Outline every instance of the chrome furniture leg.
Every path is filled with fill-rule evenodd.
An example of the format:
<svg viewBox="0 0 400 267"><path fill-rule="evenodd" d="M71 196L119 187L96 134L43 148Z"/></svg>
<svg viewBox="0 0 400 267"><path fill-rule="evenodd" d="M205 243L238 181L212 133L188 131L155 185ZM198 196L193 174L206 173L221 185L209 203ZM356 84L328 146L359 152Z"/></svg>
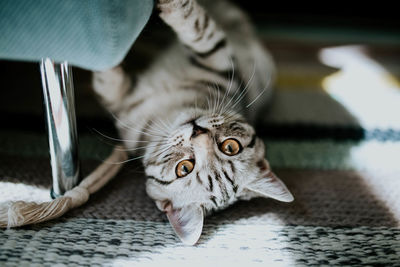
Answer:
<svg viewBox="0 0 400 267"><path fill-rule="evenodd" d="M46 114L50 154L53 182L51 197L54 198L61 196L68 190L73 188L80 181L77 142L77 136L73 84L71 67L66 62L59 64L53 62L50 58L42 59L40 66L42 79L45 110Z"/></svg>

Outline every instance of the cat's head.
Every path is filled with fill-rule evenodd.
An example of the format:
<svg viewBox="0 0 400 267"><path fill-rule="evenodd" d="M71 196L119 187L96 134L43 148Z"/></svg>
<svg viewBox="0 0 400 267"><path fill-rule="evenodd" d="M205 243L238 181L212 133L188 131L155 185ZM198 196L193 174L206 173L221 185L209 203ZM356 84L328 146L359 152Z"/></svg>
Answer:
<svg viewBox="0 0 400 267"><path fill-rule="evenodd" d="M206 112L194 116L190 113L178 116L172 126L173 130L166 139L162 140L163 144L151 146L147 149L144 161L146 175L149 177L146 184L146 189L149 196L154 199L158 208L165 212L176 233L185 244L195 244L201 235L204 216L213 211L223 209L240 199L248 200L254 197L267 197L286 202L293 202L293 196L279 178L272 172L268 162L264 156L265 152L263 141L255 135L255 130L239 114L223 115L213 115Z"/></svg>

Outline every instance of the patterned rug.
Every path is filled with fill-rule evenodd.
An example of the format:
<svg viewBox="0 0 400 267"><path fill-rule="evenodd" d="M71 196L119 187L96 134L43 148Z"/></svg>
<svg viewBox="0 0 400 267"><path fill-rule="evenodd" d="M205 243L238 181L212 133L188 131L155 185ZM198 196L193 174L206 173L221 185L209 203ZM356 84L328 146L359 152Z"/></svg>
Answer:
<svg viewBox="0 0 400 267"><path fill-rule="evenodd" d="M400 266L400 49L391 45L353 46L339 46L335 43L295 42L275 40L267 42L276 59L279 73L274 101L259 123L258 130L265 138L267 157L275 171L288 186L295 197L294 203L280 203L274 200L260 199L239 202L226 210L206 218L203 234L196 246L185 246L176 237L166 218L145 194L143 169L137 161L126 165L113 181L91 197L88 203L57 220L16 229L0 230L0 266L64 266L175 266L179 265L244 266L251 264L265 266L310 266L335 265ZM2 62L2 80L8 80L9 90L2 90L0 98L1 113L0 148L0 201L22 199L48 200L51 176L43 118L41 114L40 83L37 66L33 64ZM113 133L112 122L103 116L90 91L89 73L75 69L80 140L79 150L84 174L89 172L105 158L111 150L111 144L94 131ZM31 80L14 80L13 73L26 71Z"/></svg>

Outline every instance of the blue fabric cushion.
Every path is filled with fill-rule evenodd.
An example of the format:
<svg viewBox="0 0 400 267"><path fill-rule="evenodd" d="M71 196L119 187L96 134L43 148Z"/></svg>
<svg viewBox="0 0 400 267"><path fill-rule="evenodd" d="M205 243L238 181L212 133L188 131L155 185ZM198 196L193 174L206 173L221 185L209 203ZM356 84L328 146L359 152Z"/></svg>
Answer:
<svg viewBox="0 0 400 267"><path fill-rule="evenodd" d="M154 4L153 0L14 0L5 0L0 2L0 59L6 59L32 61L38 61L42 58L47 57L59 62L66 61L75 66L91 70L101 70L113 67L122 60L150 17Z"/></svg>

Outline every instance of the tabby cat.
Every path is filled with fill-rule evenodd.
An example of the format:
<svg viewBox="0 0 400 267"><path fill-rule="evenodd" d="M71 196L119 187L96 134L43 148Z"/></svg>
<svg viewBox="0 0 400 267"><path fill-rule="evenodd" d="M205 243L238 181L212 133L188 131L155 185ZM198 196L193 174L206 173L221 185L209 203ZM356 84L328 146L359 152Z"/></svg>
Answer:
<svg viewBox="0 0 400 267"><path fill-rule="evenodd" d="M147 175L146 190L161 211L165 212L177 235L185 244L196 244L201 234L204 217L214 211L223 209L240 199L248 200L254 197L268 197L287 202L293 201L293 196L281 180L272 172L268 162L264 157L264 145L262 140L256 136L255 130L249 123L255 120L256 110L266 104L271 94L271 87L274 75L274 65L270 56L257 39L247 17L240 9L225 1L203 1L201 6L194 0L159 0L156 5L161 18L177 35L178 41L164 51L150 67L137 78L134 86L130 76L119 66L108 71L95 73L93 81L95 92L100 95L104 105L116 119L116 125L127 149L141 158Z"/></svg>

